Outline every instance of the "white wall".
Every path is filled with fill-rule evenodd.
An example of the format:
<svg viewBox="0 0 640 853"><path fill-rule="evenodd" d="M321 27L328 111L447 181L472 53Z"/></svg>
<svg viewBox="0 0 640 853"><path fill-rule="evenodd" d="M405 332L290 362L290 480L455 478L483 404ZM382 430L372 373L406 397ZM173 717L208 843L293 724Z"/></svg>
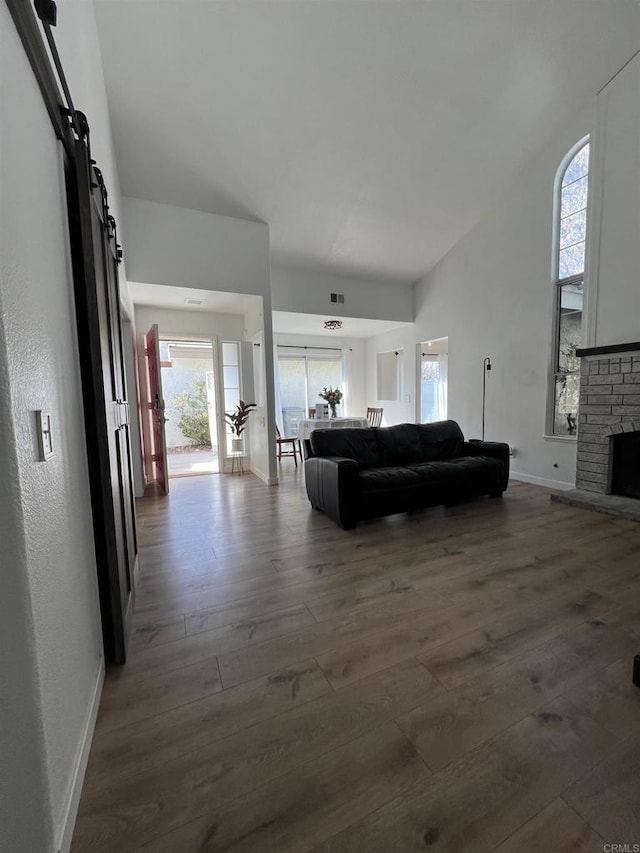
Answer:
<svg viewBox="0 0 640 853"><path fill-rule="evenodd" d="M344 370L347 395L344 402L339 408L339 414L346 416L362 416L366 414L365 371L365 339L355 338L343 338L301 335L278 333L274 334L275 344L305 347L325 347L329 346L348 350L344 362Z"/></svg>
<svg viewBox="0 0 640 853"><path fill-rule="evenodd" d="M34 78L5 4L0 5L0 78L2 82L0 141L1 290L0 335L0 426L3 487L0 491L0 527L2 531L2 594L0 598L0 728L2 760L0 764L0 849L5 853L49 853L60 845L66 850L72 823L86 741L102 676L102 648L75 321L60 150ZM52 412L55 455L46 462L38 461L34 411L41 409ZM93 59L82 70L86 77L95 74ZM64 26L82 27L72 16ZM93 32L83 31L83 38L93 39Z"/></svg>
<svg viewBox="0 0 640 853"><path fill-rule="evenodd" d="M270 295L269 228L263 224L127 197L123 198L125 230L127 235L127 273L129 281L238 293Z"/></svg>
<svg viewBox="0 0 640 853"><path fill-rule="evenodd" d="M593 277L599 288L595 324L595 346L638 341L640 337L640 56L638 55L598 94L592 165L595 176L600 180L601 194L594 199L596 213L593 231Z"/></svg>
<svg viewBox="0 0 640 853"><path fill-rule="evenodd" d="M245 433L251 461L251 470L268 484L277 483L277 466L275 473L268 468L266 463L275 453L275 430L270 424L267 407L267 369L270 377L269 387L273 392L273 346L265 347L265 338L267 328L270 341L272 334L272 318L271 311L265 314L264 304L265 300L260 298L256 300L253 307L245 308L244 323L244 337L245 345L242 352L243 379L246 383L245 387L251 390L252 399L245 402L253 402L257 404L250 417ZM249 390L244 393L249 395Z"/></svg>
<svg viewBox="0 0 640 853"><path fill-rule="evenodd" d="M142 336L147 333L153 324L158 324L161 335L184 337L188 340L191 336L209 338L217 337L221 340L243 340L244 316L239 314L225 314L206 311L196 311L135 305L135 324L138 335Z"/></svg>
<svg viewBox="0 0 640 853"><path fill-rule="evenodd" d="M414 323L382 334L365 339L366 381L366 396L365 407L383 407L382 426L388 426L400 423L416 422L416 351L415 347L417 340ZM379 400L377 396L377 353L402 350L402 380L401 399L394 401Z"/></svg>
<svg viewBox="0 0 640 853"><path fill-rule="evenodd" d="M323 274L289 268L274 267L271 274L273 310L280 311L372 319L406 321L413 321L413 284L393 282L383 282ZM344 294L346 301L342 304L330 303L331 292Z"/></svg>
<svg viewBox="0 0 640 853"><path fill-rule="evenodd" d="M573 484L575 475L576 440L544 439L552 303L551 266L552 211L554 178L561 160L572 145L592 129L592 110L588 109L566 125L522 174L496 206L415 288L417 341L449 336L449 416L459 422L467 437L480 437L483 358L490 355L494 367L487 377L486 438L508 441L516 449L511 469L532 479Z"/></svg>

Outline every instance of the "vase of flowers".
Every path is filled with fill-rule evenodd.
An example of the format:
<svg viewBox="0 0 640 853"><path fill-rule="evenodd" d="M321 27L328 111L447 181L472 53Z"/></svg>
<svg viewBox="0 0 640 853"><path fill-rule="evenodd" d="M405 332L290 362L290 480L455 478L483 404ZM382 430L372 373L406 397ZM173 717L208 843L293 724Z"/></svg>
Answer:
<svg viewBox="0 0 640 853"><path fill-rule="evenodd" d="M342 399L343 395L339 389L334 389L330 386L327 390L326 386L319 394L320 398L327 402L329 406L332 418L336 418L336 407Z"/></svg>

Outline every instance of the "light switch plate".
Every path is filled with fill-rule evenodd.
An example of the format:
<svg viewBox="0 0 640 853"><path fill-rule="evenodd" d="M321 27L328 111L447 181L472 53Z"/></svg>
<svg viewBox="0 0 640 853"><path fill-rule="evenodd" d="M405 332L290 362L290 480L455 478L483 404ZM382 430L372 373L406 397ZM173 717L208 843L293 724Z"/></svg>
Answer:
<svg viewBox="0 0 640 853"><path fill-rule="evenodd" d="M42 410L36 412L37 431L40 456L40 461L45 461L54 454L51 423L51 414L47 411Z"/></svg>

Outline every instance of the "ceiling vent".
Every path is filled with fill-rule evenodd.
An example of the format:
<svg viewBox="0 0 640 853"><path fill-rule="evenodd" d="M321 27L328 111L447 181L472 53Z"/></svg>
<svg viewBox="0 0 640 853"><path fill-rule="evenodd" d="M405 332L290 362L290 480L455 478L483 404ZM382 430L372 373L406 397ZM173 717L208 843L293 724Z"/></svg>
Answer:
<svg viewBox="0 0 640 853"><path fill-rule="evenodd" d="M201 305L205 302L204 301L203 299L191 298L185 298L184 302L188 305L197 306Z"/></svg>
<svg viewBox="0 0 640 853"><path fill-rule="evenodd" d="M330 299L331 303L344 303L344 294L332 293L331 292Z"/></svg>

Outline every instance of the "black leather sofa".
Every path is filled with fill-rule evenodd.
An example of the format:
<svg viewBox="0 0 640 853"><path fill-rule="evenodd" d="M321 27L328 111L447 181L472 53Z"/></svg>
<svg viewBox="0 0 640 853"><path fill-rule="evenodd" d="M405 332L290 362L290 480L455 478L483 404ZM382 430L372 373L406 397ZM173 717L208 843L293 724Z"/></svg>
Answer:
<svg viewBox="0 0 640 853"><path fill-rule="evenodd" d="M315 429L310 436L310 455L305 462L305 478L308 497L313 507L325 513L345 530L356 527L358 521L443 504L452 504L465 499L486 495L498 498L507 487L509 474L509 447L506 443L465 441L461 430L456 422L450 420L425 425L403 424L384 428L321 430Z"/></svg>

